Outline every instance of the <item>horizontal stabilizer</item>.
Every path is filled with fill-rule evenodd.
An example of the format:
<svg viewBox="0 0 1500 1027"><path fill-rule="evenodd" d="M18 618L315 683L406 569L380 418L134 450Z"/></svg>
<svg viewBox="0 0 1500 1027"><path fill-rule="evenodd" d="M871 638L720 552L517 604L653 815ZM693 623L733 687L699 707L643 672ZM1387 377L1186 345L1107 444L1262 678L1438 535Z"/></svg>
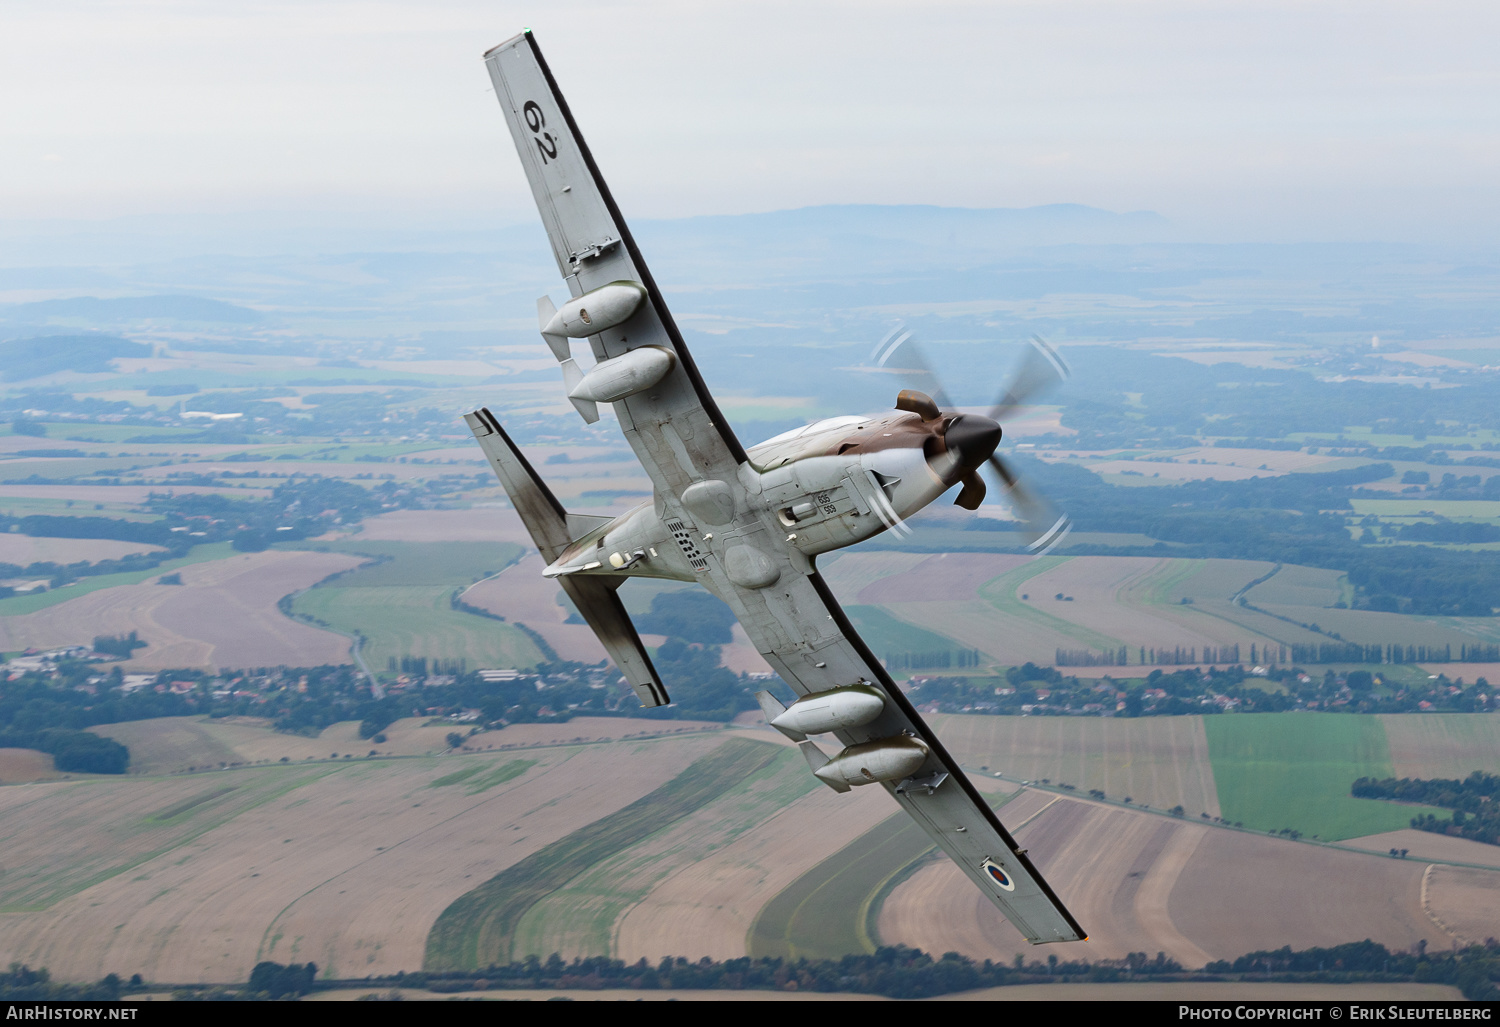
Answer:
<svg viewBox="0 0 1500 1027"><path fill-rule="evenodd" d="M610 519L595 515L567 513L487 408L464 415L465 419L543 557L550 565L574 539L592 532ZM671 701L621 601L614 591L620 580L575 575L558 580L613 661L647 708L666 704Z"/></svg>
<svg viewBox="0 0 1500 1027"><path fill-rule="evenodd" d="M547 562L551 563L572 540L567 522L567 514L550 490L486 407L464 415L466 420L521 519Z"/></svg>
<svg viewBox="0 0 1500 1027"><path fill-rule="evenodd" d="M630 618L615 590L620 580L580 575L556 578L639 698L644 708L668 705L670 699Z"/></svg>

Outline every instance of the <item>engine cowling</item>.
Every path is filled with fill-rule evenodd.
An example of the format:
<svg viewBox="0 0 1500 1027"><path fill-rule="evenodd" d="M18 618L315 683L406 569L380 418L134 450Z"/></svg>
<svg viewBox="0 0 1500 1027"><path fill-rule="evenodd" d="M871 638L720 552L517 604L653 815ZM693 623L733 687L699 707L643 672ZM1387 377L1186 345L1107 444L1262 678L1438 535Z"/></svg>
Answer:
<svg viewBox="0 0 1500 1027"><path fill-rule="evenodd" d="M646 289L638 283L624 280L609 283L573 299L559 308L548 322L541 327L542 334L575 338L585 338L628 321L649 298Z"/></svg>
<svg viewBox="0 0 1500 1027"><path fill-rule="evenodd" d="M876 719L886 707L884 697L874 689L862 684L806 695L770 720L771 725L784 733L817 734L865 725Z"/></svg>
<svg viewBox="0 0 1500 1027"><path fill-rule="evenodd" d="M838 791L845 791L852 787L879 782L898 781L913 776L931 756L928 746L918 739L903 736L874 741L847 747L836 756L812 767L815 776ZM799 743L812 766L817 751L812 742Z"/></svg>

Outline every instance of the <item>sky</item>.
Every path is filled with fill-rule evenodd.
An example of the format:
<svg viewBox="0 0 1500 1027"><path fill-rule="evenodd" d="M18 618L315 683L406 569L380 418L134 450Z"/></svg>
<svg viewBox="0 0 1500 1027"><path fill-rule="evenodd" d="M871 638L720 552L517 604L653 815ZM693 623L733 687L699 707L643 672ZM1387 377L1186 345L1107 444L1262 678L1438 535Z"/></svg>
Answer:
<svg viewBox="0 0 1500 1027"><path fill-rule="evenodd" d="M627 218L743 213L840 202L1010 208L1061 202L1162 213L1190 237L1213 241L1389 240L1463 242L1492 240L1500 224L1500 63L1494 59L1500 8L1493 0L1130 2L678 2L297 0L291 3L232 0L5 0L0 30L0 221L277 212L284 216L411 223L516 222L536 215L480 58L488 47L532 27Z"/></svg>

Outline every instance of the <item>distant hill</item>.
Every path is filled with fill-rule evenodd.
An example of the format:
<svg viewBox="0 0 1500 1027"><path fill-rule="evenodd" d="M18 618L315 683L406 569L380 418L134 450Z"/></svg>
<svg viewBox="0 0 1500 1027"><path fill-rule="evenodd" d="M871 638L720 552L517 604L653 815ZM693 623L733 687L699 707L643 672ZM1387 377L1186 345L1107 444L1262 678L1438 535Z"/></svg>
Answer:
<svg viewBox="0 0 1500 1027"><path fill-rule="evenodd" d="M119 325L147 320L224 324L254 324L264 319L259 311L222 301L185 295L156 295L105 299L89 296L41 301L0 307L0 319L16 322L35 323L51 320L79 320L97 324Z"/></svg>
<svg viewBox="0 0 1500 1027"><path fill-rule="evenodd" d="M821 270L837 273L944 268L994 261L1028 248L1065 244L1114 244L1169 240L1175 229L1168 220L1149 210L1122 214L1080 205L1062 204L1035 207L974 209L930 206L834 205L761 213L640 222L631 227L657 263L665 258L685 270L693 267L712 277L711 268L729 265L745 271L760 263L791 277Z"/></svg>
<svg viewBox="0 0 1500 1027"><path fill-rule="evenodd" d="M0 343L0 379L7 381L23 381L62 371L89 373L110 372L112 360L123 357L145 357L151 354L151 346L112 336L100 335L68 335L35 337Z"/></svg>

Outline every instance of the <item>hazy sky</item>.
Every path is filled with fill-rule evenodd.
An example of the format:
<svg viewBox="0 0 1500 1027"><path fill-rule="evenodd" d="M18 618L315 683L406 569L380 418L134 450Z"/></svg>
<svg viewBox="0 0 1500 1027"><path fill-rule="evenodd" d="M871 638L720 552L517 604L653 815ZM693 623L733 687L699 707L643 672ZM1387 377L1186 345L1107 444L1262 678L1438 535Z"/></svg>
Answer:
<svg viewBox="0 0 1500 1027"><path fill-rule="evenodd" d="M1493 239L1500 223L1500 3L1479 2L977 2L636 3L304 0L288 3L233 0L5 0L0 26L0 219L274 210L393 218L532 217L530 199L479 55L528 24L535 32L627 216L659 217L768 210L837 201L1008 207L1074 201L1115 210L1154 209L1206 239Z"/></svg>

